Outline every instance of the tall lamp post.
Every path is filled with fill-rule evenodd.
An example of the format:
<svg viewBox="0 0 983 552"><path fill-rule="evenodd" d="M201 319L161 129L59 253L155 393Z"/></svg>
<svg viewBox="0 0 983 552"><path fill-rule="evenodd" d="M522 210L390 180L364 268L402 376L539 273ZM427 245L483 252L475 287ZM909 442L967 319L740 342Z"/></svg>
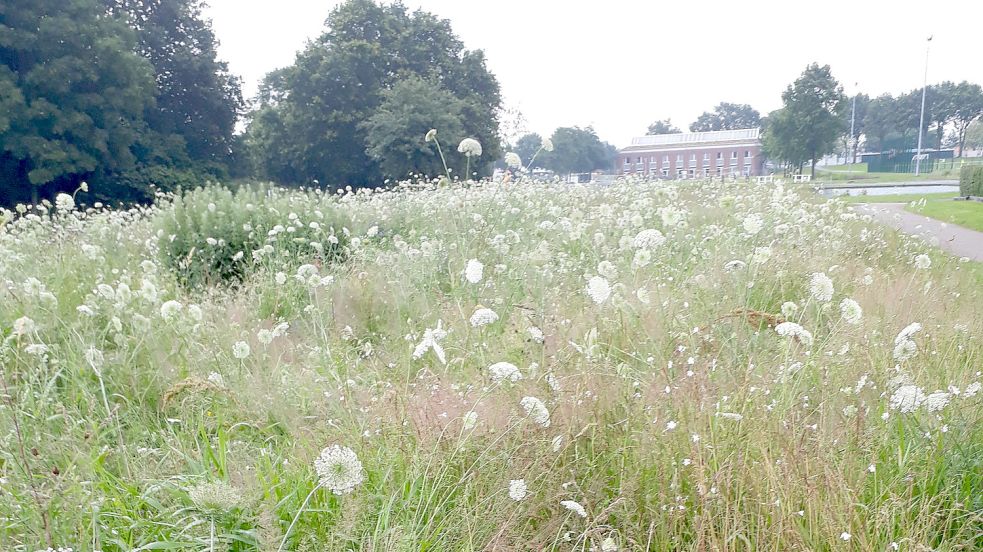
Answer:
<svg viewBox="0 0 983 552"><path fill-rule="evenodd" d="M932 41L933 36L929 36L927 40L925 68L922 94L920 118L918 132L918 141L917 150L915 158L915 174L916 176L920 174L920 168L923 130L927 84L927 77L929 53L930 42Z"/></svg>
<svg viewBox="0 0 983 552"><path fill-rule="evenodd" d="M856 162L855 120L856 109L857 93L856 91L858 83L855 83L855 92L853 97L851 117L850 139L847 145L852 145L852 150L848 151L848 155L852 154L850 160L851 164Z"/></svg>

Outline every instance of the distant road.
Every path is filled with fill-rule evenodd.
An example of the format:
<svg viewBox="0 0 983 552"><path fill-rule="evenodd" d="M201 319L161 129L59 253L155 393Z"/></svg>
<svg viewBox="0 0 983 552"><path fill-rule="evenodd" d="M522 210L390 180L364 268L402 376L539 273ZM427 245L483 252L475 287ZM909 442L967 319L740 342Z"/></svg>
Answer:
<svg viewBox="0 0 983 552"><path fill-rule="evenodd" d="M881 181L869 183L857 182L841 183L843 184L835 183L830 184L820 183L821 187L826 190L835 189L849 189L872 188L899 187L938 186L959 186L959 180L918 180L913 181L885 182Z"/></svg>
<svg viewBox="0 0 983 552"><path fill-rule="evenodd" d="M906 211L903 203L882 203L880 204L862 204L857 207L859 212L869 214L881 223L908 234L922 238L930 244L935 245L956 256L964 257L983 262L983 233Z"/></svg>

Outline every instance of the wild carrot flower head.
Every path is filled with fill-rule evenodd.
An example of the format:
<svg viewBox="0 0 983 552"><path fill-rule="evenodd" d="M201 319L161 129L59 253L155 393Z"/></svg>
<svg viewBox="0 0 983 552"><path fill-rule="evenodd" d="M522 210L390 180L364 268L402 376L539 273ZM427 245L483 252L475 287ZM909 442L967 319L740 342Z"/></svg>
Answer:
<svg viewBox="0 0 983 552"><path fill-rule="evenodd" d="M465 138L460 143L458 147L458 152L463 154L468 157L480 157L482 154L482 146L477 140L470 138Z"/></svg>
<svg viewBox="0 0 983 552"><path fill-rule="evenodd" d="M320 485L337 495L347 494L364 481L364 470L355 452L350 448L335 444L322 450L320 454L314 461L314 467L319 479Z"/></svg>

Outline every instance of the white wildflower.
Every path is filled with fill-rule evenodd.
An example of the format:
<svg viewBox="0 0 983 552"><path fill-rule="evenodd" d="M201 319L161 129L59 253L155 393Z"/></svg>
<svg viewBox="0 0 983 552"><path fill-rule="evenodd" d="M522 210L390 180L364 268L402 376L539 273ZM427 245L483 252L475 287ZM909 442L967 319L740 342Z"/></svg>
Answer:
<svg viewBox="0 0 983 552"><path fill-rule="evenodd" d="M354 488L363 482L365 477L363 467L356 454L353 450L336 444L323 449L320 454L314 461L314 467L319 479L320 485L338 495L342 495L352 492Z"/></svg>
<svg viewBox="0 0 983 552"><path fill-rule="evenodd" d="M476 309L470 318L470 323L472 327L480 327L494 323L500 318L492 309L481 307Z"/></svg>
<svg viewBox="0 0 983 552"><path fill-rule="evenodd" d="M585 518L587 517L587 513L584 507L579 503L575 501L569 500L561 501L561 505L567 509L575 513L581 517Z"/></svg>
<svg viewBox="0 0 983 552"><path fill-rule="evenodd" d="M913 412L921 405L925 398L922 389L914 385L903 385L896 390L890 398L889 404L891 409L900 411L902 413L909 413Z"/></svg>
<svg viewBox="0 0 983 552"><path fill-rule="evenodd" d="M527 416L531 417L534 422L544 428L548 428L551 424L549 412L545 405L542 401L534 397L528 396L521 399L520 405L524 410Z"/></svg>
<svg viewBox="0 0 983 552"><path fill-rule="evenodd" d="M518 367L513 364L506 362L497 362L489 367L489 371L491 379L495 384L505 381L516 382L522 379L522 375Z"/></svg>
<svg viewBox="0 0 983 552"><path fill-rule="evenodd" d="M845 298L840 303L840 309L842 318L849 324L853 325L857 324L861 321L863 313L861 306L854 300L849 298Z"/></svg>
<svg viewBox="0 0 983 552"><path fill-rule="evenodd" d="M463 154L468 157L480 157L483 151L481 145L477 140L470 138L465 138L460 143L458 147L458 152Z"/></svg>
<svg viewBox="0 0 983 552"><path fill-rule="evenodd" d="M834 288L832 280L825 273L813 273L810 279L809 287L810 293L815 300L822 302L827 302L831 300L834 292Z"/></svg>
<svg viewBox="0 0 983 552"><path fill-rule="evenodd" d="M519 155L513 152L509 152L505 154L505 162L508 167L515 169L519 169L522 167L522 163L521 159Z"/></svg>
<svg viewBox="0 0 983 552"><path fill-rule="evenodd" d="M638 233L633 240L632 244L637 249L655 249L661 246L665 243L666 239L662 232L656 229L646 229Z"/></svg>
<svg viewBox="0 0 983 552"><path fill-rule="evenodd" d="M237 341L233 346L232 350L233 352L233 356L237 359L242 360L248 357L250 353L250 348L249 344L244 341Z"/></svg>
<svg viewBox="0 0 983 552"><path fill-rule="evenodd" d="M922 269L922 270L930 268L932 262L929 256L924 254L920 254L915 256L913 262L914 266L918 269Z"/></svg>
<svg viewBox="0 0 983 552"><path fill-rule="evenodd" d="M587 294L595 303L599 305L605 302L611 296L611 288L609 283L605 278L598 276L594 276L588 281L587 290Z"/></svg>
<svg viewBox="0 0 983 552"><path fill-rule="evenodd" d="M523 500L527 494L527 487L524 479L518 479L516 480L511 480L509 486L509 497L516 502Z"/></svg>
<svg viewBox="0 0 983 552"><path fill-rule="evenodd" d="M481 262L476 259L472 259L467 262L464 272L465 279L470 283L475 284L479 283L482 279L484 266Z"/></svg>
<svg viewBox="0 0 983 552"><path fill-rule="evenodd" d="M413 358L417 360L421 358L428 351L432 349L441 363L446 363L445 351L440 343L447 335L447 331L442 328L442 321L439 319L434 329L427 328L422 339L415 348L413 354Z"/></svg>

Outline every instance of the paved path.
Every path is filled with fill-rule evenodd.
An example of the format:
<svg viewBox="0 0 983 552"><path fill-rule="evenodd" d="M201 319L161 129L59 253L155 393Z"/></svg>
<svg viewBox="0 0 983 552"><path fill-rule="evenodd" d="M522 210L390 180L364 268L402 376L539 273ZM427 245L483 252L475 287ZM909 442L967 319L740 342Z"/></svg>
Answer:
<svg viewBox="0 0 983 552"><path fill-rule="evenodd" d="M909 212L904 209L907 204L897 203L877 203L873 204L859 204L858 212L872 215L876 220L897 230L920 237L956 256L964 257L983 262L983 233Z"/></svg>
<svg viewBox="0 0 983 552"><path fill-rule="evenodd" d="M959 180L914 180L894 182L872 182L866 183L862 180L856 180L851 182L821 183L824 189L828 190L843 189L900 187L911 187L915 188L925 186L959 186Z"/></svg>

